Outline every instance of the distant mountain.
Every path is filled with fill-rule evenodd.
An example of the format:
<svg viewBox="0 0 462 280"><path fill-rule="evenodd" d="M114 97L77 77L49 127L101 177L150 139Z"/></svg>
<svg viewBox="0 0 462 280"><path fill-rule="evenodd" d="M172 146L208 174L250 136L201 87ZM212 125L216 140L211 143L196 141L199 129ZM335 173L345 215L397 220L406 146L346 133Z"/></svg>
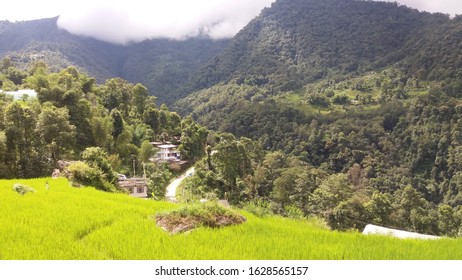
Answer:
<svg viewBox="0 0 462 280"><path fill-rule="evenodd" d="M259 85L267 85L273 90L279 91L294 90L314 81L343 74L355 74L383 68L398 63L402 67L420 75L424 79L441 78L445 75L460 75L461 57L461 49L459 45L461 38L461 18L450 19L447 15L424 13L395 3L370 1L344 0L278 0L271 7L266 9L234 38L225 50L207 64L196 78L193 90L204 89L221 82L228 82L234 79L251 79ZM437 73L449 65L454 73Z"/></svg>
<svg viewBox="0 0 462 280"><path fill-rule="evenodd" d="M223 49L228 40L212 40L204 38L198 38L181 41L162 39L150 40L125 46L112 44L85 37L74 35L57 27L57 18L16 22L0 21L0 57L9 56L15 63L25 67L33 60L44 60L52 70L59 70L70 65L73 65L101 81L112 77L119 76L133 82L140 82L147 86L151 94L157 96L160 102L168 102L177 96L182 86L187 84L192 74L210 59Z"/></svg>

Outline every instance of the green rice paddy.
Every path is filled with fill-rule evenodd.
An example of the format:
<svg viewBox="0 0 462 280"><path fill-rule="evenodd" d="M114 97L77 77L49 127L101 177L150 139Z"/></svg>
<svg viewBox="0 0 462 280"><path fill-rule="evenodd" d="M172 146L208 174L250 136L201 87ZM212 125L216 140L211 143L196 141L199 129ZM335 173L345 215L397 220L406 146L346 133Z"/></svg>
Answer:
<svg viewBox="0 0 462 280"><path fill-rule="evenodd" d="M446 239L433 241L401 240L388 237L366 236L356 232L344 233L327 230L311 222L294 220L277 217L258 218L246 212L239 212L248 219L244 224L218 229L200 228L187 233L172 235L164 231L155 224L154 217L157 213L178 208L180 206L169 203L133 198L127 195L106 193L90 188L72 188L66 179L36 179L32 180L0 180L0 260L7 260L68 259L83 260L106 259L129 260L193 260L197 259L212 260L230 259L235 260L340 260L344 259L353 260L415 260L462 259L462 240ZM21 195L13 190L14 183L22 183L31 187L36 191Z"/></svg>

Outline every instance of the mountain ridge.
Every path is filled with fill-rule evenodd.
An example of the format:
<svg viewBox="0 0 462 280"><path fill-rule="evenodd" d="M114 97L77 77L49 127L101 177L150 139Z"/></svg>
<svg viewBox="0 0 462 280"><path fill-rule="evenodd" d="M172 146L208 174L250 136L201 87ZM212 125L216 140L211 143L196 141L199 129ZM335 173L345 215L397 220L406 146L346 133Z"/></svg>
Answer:
<svg viewBox="0 0 462 280"><path fill-rule="evenodd" d="M205 38L196 38L180 41L165 39L155 39L124 45L113 44L86 37L72 34L65 30L57 27L57 18L53 18L13 23L6 21L0 22L0 56L8 56L22 68L26 69L32 60L43 60L49 65L51 70L56 72L68 66L75 66L80 70L96 78L101 82L112 77L119 76L135 83L140 82L147 86L151 95L157 96L161 102L172 103L171 99L176 96L181 89L189 80L191 75L206 61L225 46L228 40L213 40Z"/></svg>
<svg viewBox="0 0 462 280"><path fill-rule="evenodd" d="M458 19L451 20L447 15L426 13L393 3L350 0L330 0L326 1L314 0L279 0L269 8L264 9L260 15L252 21L231 40L230 44L204 67L195 81L194 90L200 90L222 82L226 83L233 79L254 77L261 78L272 87L282 91L297 89L308 83L337 74L345 74L379 69L397 63L407 67L406 63L402 63L403 57L411 56L419 39L417 33L427 37L432 25L447 26Z"/></svg>

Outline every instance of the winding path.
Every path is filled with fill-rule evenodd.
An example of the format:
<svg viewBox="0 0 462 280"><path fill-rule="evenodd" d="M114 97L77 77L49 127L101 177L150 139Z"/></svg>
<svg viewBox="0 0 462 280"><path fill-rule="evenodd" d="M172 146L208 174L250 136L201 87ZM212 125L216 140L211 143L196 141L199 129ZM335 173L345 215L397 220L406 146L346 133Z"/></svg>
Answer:
<svg viewBox="0 0 462 280"><path fill-rule="evenodd" d="M188 176L192 175L193 174L195 170L194 167L190 167L192 168L187 169L183 174L174 180L167 186L165 198L169 201L173 202L177 202L176 195L176 191L181 182Z"/></svg>

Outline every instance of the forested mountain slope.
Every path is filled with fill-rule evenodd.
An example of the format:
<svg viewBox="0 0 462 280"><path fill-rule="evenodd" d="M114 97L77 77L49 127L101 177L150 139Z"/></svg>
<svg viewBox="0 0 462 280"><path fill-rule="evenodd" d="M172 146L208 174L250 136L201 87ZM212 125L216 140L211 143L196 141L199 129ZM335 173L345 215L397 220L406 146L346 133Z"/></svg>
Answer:
<svg viewBox="0 0 462 280"><path fill-rule="evenodd" d="M441 67L441 62L446 63L455 58L454 66L460 65L460 59L449 51L460 52L455 40L448 40L454 36L460 40L460 19L451 20L447 15L423 13L394 3L369 1L343 0L279 0L266 9L234 38L226 49L206 66L196 80L195 89L201 89L223 82L227 82L233 79L254 79L257 84L270 86L274 90L293 90L313 81L342 74L360 73L392 65L399 62L401 66L420 74L424 78L435 78L440 76L430 74ZM430 53L432 59L423 61Z"/></svg>
<svg viewBox="0 0 462 280"><path fill-rule="evenodd" d="M363 228L368 222L420 232L454 236L462 234L461 116L462 92L462 17L451 18L447 15L424 13L393 3L347 0L279 0L254 20L233 39L225 50L211 61L196 79L195 92L175 104L181 114L188 114L211 129L234 134L236 138L221 136L216 155L229 154L227 165L212 156L210 162L204 163L204 171L197 167L197 185L215 186L204 190L228 196L236 203L255 201L282 215L292 215L297 208L302 214L323 216L333 228ZM264 155L256 153L248 138L257 142ZM228 164L237 167L233 172L225 168Z"/></svg>
<svg viewBox="0 0 462 280"><path fill-rule="evenodd" d="M204 38L194 38L182 41L162 39L149 40L139 43L129 44L125 46L112 44L71 34L57 27L57 18L12 23L7 21L0 22L0 57L9 56L15 64L24 67L34 60L42 60L46 62L52 71L58 71L69 66L73 66L102 82L107 79L118 76L135 83L141 82L148 87L150 94L158 97L160 102L171 102L179 94L182 86L188 83L190 76L210 58L222 49L226 44L228 40L212 40Z"/></svg>

